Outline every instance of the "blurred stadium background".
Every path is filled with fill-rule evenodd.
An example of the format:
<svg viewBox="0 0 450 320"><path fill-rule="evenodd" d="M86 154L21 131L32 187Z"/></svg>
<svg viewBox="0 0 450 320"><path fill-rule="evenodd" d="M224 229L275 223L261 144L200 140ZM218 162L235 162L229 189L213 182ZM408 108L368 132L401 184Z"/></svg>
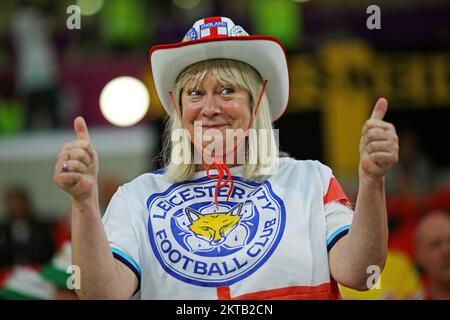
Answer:
<svg viewBox="0 0 450 320"><path fill-rule="evenodd" d="M73 139L72 121L76 115L85 116L100 158L100 181L103 209L119 185L145 172L159 168L160 140L164 114L153 85L148 54L152 44L178 42L194 21L207 16L228 16L251 34L271 34L283 41L288 55L291 85L288 111L275 125L280 131L280 148L298 159L317 159L330 166L353 201L356 197L359 136L362 124L368 117L377 98L384 95L390 103L386 120L396 125L400 137L401 161L387 178L390 237L390 255L380 288L361 294L343 288L344 299L403 299L423 297L426 276L415 262L414 232L421 217L437 210L450 212L450 149L449 140L450 100L450 4L444 0L382 0L375 2L381 9L381 30L369 30L366 26L368 2L357 0L318 0L304 1L282 0L77 0L2 0L0 4L0 195L0 298L57 299L75 298L66 289L66 268L70 263L70 198L52 183L54 159L64 142ZM105 98L105 108L114 107L114 100L129 114L134 107L145 107L137 112L137 123L123 128L100 111L100 94L110 81L123 76L136 78L146 85L144 94L133 82L116 83L115 96ZM80 29L69 30L67 23L73 11L67 12L69 5L78 5L81 10Z"/></svg>

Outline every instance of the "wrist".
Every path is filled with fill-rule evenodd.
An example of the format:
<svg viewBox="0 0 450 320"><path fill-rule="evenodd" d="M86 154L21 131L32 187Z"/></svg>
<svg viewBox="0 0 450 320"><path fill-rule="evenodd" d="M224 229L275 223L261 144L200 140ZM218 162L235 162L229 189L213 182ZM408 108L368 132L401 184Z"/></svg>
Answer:
<svg viewBox="0 0 450 320"><path fill-rule="evenodd" d="M94 188L94 190L91 195L82 196L78 198L76 198L72 197L72 207L83 209L84 208L90 208L94 207L98 208L99 206L99 200L97 188Z"/></svg>
<svg viewBox="0 0 450 320"><path fill-rule="evenodd" d="M385 179L384 175L379 176L375 175L372 175L365 173L361 170L360 169L359 176L359 184L371 187L384 186L385 180Z"/></svg>

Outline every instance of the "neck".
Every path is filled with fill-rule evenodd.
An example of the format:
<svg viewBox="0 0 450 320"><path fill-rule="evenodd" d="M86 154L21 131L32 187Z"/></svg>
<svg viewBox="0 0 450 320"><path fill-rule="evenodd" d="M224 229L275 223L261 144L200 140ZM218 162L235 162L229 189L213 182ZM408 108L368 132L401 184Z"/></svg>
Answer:
<svg viewBox="0 0 450 320"><path fill-rule="evenodd" d="M204 171L208 169L209 164L204 163L196 165L195 170L196 172L200 171ZM237 164L233 163L235 164L227 164L227 165L229 168L234 167L239 165Z"/></svg>
<svg viewBox="0 0 450 320"><path fill-rule="evenodd" d="M212 156L206 157L207 156L202 157L202 163L200 164L196 164L195 167L195 171L201 171L206 170L211 163L215 162L223 164L226 164L229 168L237 166L242 164L243 155L239 152L243 152L242 148L236 152L233 153L233 159L234 160L230 161L230 156L225 156L216 157ZM238 153L241 156L238 160ZM205 157L206 159L208 161L205 161ZM197 150L194 151L197 152Z"/></svg>

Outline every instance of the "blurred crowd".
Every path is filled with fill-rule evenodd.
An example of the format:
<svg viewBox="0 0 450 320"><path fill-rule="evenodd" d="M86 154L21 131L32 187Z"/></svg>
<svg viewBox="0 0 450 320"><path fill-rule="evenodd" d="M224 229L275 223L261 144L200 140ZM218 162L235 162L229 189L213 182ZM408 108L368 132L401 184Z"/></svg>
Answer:
<svg viewBox="0 0 450 320"><path fill-rule="evenodd" d="M57 298L61 293L67 291L66 282L69 276L66 271L70 264L70 219L69 215L60 221L43 221L39 219L34 207L29 191L20 186L12 186L6 193L3 198L6 210L6 218L0 227L0 297L6 299L50 299Z"/></svg>
<svg viewBox="0 0 450 320"><path fill-rule="evenodd" d="M418 149L413 135L410 133L400 136L400 162L386 179L387 193L387 205L390 231L388 259L384 271L376 284L372 282L373 288L365 293L341 287L341 292L344 299L450 299L450 188L432 188L433 166ZM77 297L69 288L70 274L68 268L70 264L70 211L59 221L39 221L34 208L30 192L20 186L12 186L3 196L7 219L0 225L0 298L9 299L72 299ZM112 196L122 181L112 174L101 181L101 204L103 213Z"/></svg>
<svg viewBox="0 0 450 320"><path fill-rule="evenodd" d="M399 131L399 143L400 147L399 162L386 177L386 186L389 235L389 249L386 265L378 283L374 284L373 289L365 292L360 292L341 287L343 297L350 299L446 299L450 299L450 186L434 186L436 171L432 161L422 150L418 144L416 135L411 130Z"/></svg>
<svg viewBox="0 0 450 320"><path fill-rule="evenodd" d="M6 218L0 225L0 299L77 299L73 289L75 279L71 278L72 271L71 266L71 245L70 241L71 225L70 209L59 219L48 221L39 218L39 214L35 211L29 190L17 185L9 188L3 197L6 210ZM117 189L122 183L120 179L113 174L102 179L100 183L100 204L104 212L111 198Z"/></svg>
<svg viewBox="0 0 450 320"><path fill-rule="evenodd" d="M68 129L75 114L83 114L92 125L109 125L93 105L97 106L98 92L108 79L117 74L130 74L149 80L146 61L141 56L147 54L150 43L178 41L183 29L199 16L217 15L240 16L238 20L248 31L256 27L243 1L199 1L202 5L194 11L184 11L172 4L190 1L171 1L107 0L99 14L99 19L84 17L82 32L67 32L66 24L67 14L65 9L72 1L6 1L0 2L0 137L46 130ZM386 178L387 205L390 231L388 260L382 275L370 291L360 292L341 287L343 299L450 299L450 184L434 184L440 174L435 165L436 158L427 153L418 140L418 132L411 126L399 131L400 149L400 162ZM60 218L50 221L44 220L34 206L33 192L18 182L11 182L2 196L4 218L0 223L0 299L77 299L70 285L73 280L68 268L71 264L70 235L70 209ZM339 29L341 21L336 18L335 30L329 25L309 29L310 35L305 34L302 45L310 48L312 38L317 44L331 35L342 37L348 31ZM122 182L118 172L101 180L102 206L104 210L115 191ZM314 24L322 7L312 4L306 20ZM331 1L323 1L324 5L339 10ZM443 40L448 42L448 29L443 28ZM299 48L294 45L287 48L288 53ZM331 15L324 14L324 18L333 19ZM354 190L346 190L355 197ZM116 55L121 55L121 59L115 61ZM355 1L348 1L350 7ZM123 60L123 52L128 58Z"/></svg>

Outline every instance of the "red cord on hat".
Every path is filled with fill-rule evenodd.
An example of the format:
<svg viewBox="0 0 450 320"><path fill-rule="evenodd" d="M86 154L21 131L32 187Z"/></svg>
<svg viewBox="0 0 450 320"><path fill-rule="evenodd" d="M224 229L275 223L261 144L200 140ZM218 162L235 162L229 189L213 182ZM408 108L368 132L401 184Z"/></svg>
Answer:
<svg viewBox="0 0 450 320"><path fill-rule="evenodd" d="M218 179L218 181L215 188L214 198L214 202L218 205L218 194L219 188L221 188L226 187L230 182L230 187L227 194L227 202L229 198L234 187L234 181L231 173L228 166L224 163L216 162L218 161L212 161L214 162L210 163L206 170L206 174L209 179ZM211 176L210 171L213 166L217 169L218 173L217 175L212 175ZM222 184L222 183L224 176L224 170L227 175L226 181Z"/></svg>

